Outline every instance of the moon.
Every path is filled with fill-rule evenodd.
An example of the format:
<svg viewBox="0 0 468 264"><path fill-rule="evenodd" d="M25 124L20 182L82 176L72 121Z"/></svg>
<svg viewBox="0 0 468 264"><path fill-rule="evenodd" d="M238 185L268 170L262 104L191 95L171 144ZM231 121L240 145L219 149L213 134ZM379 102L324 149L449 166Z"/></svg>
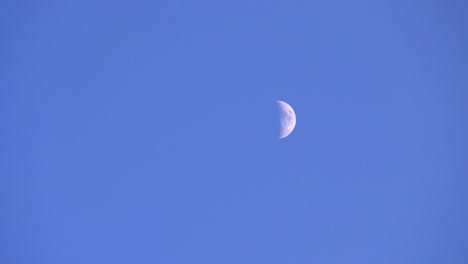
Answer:
<svg viewBox="0 0 468 264"><path fill-rule="evenodd" d="M290 135L294 129L296 124L296 116L294 111L292 107L288 104L282 101L278 100L277 103L279 109L280 123L280 134L279 139L282 139Z"/></svg>

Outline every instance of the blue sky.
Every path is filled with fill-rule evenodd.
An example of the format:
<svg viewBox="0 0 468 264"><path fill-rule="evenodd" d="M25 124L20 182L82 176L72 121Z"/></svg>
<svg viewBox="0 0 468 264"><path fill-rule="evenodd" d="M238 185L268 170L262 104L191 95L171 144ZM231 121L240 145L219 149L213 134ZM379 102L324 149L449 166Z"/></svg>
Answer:
<svg viewBox="0 0 468 264"><path fill-rule="evenodd" d="M467 263L468 226L467 195L467 91L468 35L465 28L468 5L460 1L194 1L93 1L33 3L6 1L0 4L0 114L2 125L0 132L0 262L5 263L394 263ZM278 116L275 100L284 100L296 110L297 127L289 137L278 141Z"/></svg>

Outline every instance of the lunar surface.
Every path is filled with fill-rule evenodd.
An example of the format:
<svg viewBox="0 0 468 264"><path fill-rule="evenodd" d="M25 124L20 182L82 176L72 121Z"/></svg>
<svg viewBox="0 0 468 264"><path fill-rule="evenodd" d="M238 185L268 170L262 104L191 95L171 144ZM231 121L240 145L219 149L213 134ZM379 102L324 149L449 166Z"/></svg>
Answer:
<svg viewBox="0 0 468 264"><path fill-rule="evenodd" d="M288 104L282 101L277 100L277 103L279 108L280 126L280 133L279 138L281 139L286 137L290 135L294 129L296 124L296 116L294 111L292 107Z"/></svg>

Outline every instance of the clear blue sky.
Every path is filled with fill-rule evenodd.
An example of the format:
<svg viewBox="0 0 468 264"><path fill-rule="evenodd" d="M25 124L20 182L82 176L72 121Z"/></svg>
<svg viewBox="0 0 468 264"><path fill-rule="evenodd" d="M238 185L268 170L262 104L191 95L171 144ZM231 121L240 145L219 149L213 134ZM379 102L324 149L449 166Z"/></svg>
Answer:
<svg viewBox="0 0 468 264"><path fill-rule="evenodd" d="M468 191L468 110L468 62L467 1L199 1L3 1L0 5L0 262L6 264L159 263L164 264L337 263L468 263ZM275 100L284 100L294 108L298 119L295 131L284 140L277 140L278 122Z"/></svg>

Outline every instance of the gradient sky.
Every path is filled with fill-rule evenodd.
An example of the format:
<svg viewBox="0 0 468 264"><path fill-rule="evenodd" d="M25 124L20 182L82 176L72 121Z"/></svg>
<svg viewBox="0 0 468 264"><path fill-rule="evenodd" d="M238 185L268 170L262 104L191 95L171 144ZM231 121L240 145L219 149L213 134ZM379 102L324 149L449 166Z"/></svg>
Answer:
<svg viewBox="0 0 468 264"><path fill-rule="evenodd" d="M467 25L468 1L232 1L176 1L2 1L0 7L0 262L8 264L159 263L163 264L354 263L468 263L467 157L468 39ZM297 113L297 127L289 137L279 141L276 99L289 103Z"/></svg>

